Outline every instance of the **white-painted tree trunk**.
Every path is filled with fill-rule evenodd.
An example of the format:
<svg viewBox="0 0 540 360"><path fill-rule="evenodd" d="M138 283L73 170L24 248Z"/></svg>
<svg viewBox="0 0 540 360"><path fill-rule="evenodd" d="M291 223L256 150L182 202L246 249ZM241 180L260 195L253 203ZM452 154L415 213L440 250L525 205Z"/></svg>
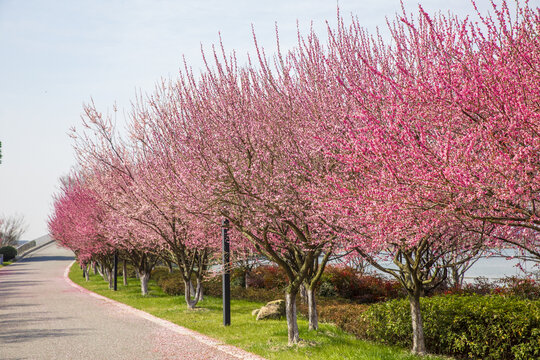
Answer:
<svg viewBox="0 0 540 360"><path fill-rule="evenodd" d="M286 315L288 331L288 345L291 346L296 344L300 341L299 335L299 331L297 322L296 299L296 293L286 293Z"/></svg>
<svg viewBox="0 0 540 360"><path fill-rule="evenodd" d="M149 295L148 294L148 282L150 278L150 271L146 272L141 272L139 275L141 286L141 292L143 296Z"/></svg>
<svg viewBox="0 0 540 360"><path fill-rule="evenodd" d="M424 335L422 318L421 314L419 297L409 293L409 299L410 303L412 322L413 338L413 342L412 353L420 355L425 355L426 351Z"/></svg>
<svg viewBox="0 0 540 360"><path fill-rule="evenodd" d="M102 277L104 281L108 281L108 279L105 273L105 270L103 266L101 265L100 264L97 268L99 275L102 276Z"/></svg>
<svg viewBox="0 0 540 360"><path fill-rule="evenodd" d="M196 295L195 295L197 303L204 300L203 288L202 283L198 280L197 279L196 291Z"/></svg>
<svg viewBox="0 0 540 360"><path fill-rule="evenodd" d="M126 286L128 285L127 274L127 263L125 259L123 261L123 267L122 271L123 277L123 285Z"/></svg>
<svg viewBox="0 0 540 360"><path fill-rule="evenodd" d="M109 289L113 289L114 287L114 278L113 271L106 269L106 271L108 279L109 285Z"/></svg>
<svg viewBox="0 0 540 360"><path fill-rule="evenodd" d="M85 280L88 281L89 281L89 275L90 269L90 265L85 265L84 274L85 272Z"/></svg>
<svg viewBox="0 0 540 360"><path fill-rule="evenodd" d="M191 310L195 308L196 304L198 303L198 299L195 293L194 292L192 293L196 296L193 300L191 297L193 286L191 282L192 281L185 282L187 281L184 281L185 291L185 299L187 306L187 308Z"/></svg>
<svg viewBox="0 0 540 360"><path fill-rule="evenodd" d="M315 292L313 288L307 288L306 290L307 294L308 310L309 330L317 330L318 328L318 317L316 301Z"/></svg>

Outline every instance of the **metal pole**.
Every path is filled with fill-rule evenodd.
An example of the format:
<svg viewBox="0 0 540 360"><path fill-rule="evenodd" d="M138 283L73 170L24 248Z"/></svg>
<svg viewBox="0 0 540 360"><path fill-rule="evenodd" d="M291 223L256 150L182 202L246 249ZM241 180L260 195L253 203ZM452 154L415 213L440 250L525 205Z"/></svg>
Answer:
<svg viewBox="0 0 540 360"><path fill-rule="evenodd" d="M114 265L113 269L114 279L113 290L116 291L117 291L117 284L118 266L118 252L119 251L115 250L114 255Z"/></svg>
<svg viewBox="0 0 540 360"><path fill-rule="evenodd" d="M222 283L223 289L223 320L224 326L228 326L231 324L230 303L230 252L228 231L229 225L229 221L225 218L222 223L222 233L223 255L223 279Z"/></svg>

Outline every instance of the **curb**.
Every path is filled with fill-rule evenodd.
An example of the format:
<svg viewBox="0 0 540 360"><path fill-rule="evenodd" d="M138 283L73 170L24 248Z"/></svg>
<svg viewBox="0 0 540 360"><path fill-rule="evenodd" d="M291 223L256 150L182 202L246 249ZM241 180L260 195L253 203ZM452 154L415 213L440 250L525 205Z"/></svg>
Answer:
<svg viewBox="0 0 540 360"><path fill-rule="evenodd" d="M145 319L165 328L181 335L189 336L197 341L240 359L245 360L264 360L266 359L231 345L227 345L220 341L194 331L183 327L166 320L162 319L140 310L95 293L75 283L69 278L69 272L72 266L76 261L72 261L66 268L64 272L64 278L66 282L80 291L93 297L99 299L117 307L132 314Z"/></svg>

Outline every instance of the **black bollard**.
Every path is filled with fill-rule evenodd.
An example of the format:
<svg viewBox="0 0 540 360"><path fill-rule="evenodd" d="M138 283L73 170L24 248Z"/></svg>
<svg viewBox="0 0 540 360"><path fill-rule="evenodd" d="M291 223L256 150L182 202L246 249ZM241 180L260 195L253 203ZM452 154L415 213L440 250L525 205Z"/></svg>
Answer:
<svg viewBox="0 0 540 360"><path fill-rule="evenodd" d="M228 326L231 324L230 303L230 251L228 231L229 225L229 221L225 218L222 223L222 233L223 255L223 287L223 320L224 326Z"/></svg>

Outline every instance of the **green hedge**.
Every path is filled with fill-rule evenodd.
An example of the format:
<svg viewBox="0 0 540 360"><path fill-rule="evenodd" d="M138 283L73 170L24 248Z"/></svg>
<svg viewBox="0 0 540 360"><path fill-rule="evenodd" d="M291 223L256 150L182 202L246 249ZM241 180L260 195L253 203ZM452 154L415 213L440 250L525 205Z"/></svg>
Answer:
<svg viewBox="0 0 540 360"><path fill-rule="evenodd" d="M0 254L3 254L3 260L6 261L10 261L16 257L17 255L17 249L11 246L5 246L0 248Z"/></svg>
<svg viewBox="0 0 540 360"><path fill-rule="evenodd" d="M175 296L180 295L184 295L184 284L182 276L180 272L176 270L171 273L170 274L168 268L157 268L152 271L151 275L151 279L155 280L156 282L166 294Z"/></svg>
<svg viewBox="0 0 540 360"><path fill-rule="evenodd" d="M492 295L494 296L440 296L421 299L426 345L429 352L476 359L540 359L540 302L536 301ZM388 302L373 305L360 316L364 323L362 336L376 341L404 347L411 347L412 341L411 335L412 331L409 304L408 300L393 300Z"/></svg>

